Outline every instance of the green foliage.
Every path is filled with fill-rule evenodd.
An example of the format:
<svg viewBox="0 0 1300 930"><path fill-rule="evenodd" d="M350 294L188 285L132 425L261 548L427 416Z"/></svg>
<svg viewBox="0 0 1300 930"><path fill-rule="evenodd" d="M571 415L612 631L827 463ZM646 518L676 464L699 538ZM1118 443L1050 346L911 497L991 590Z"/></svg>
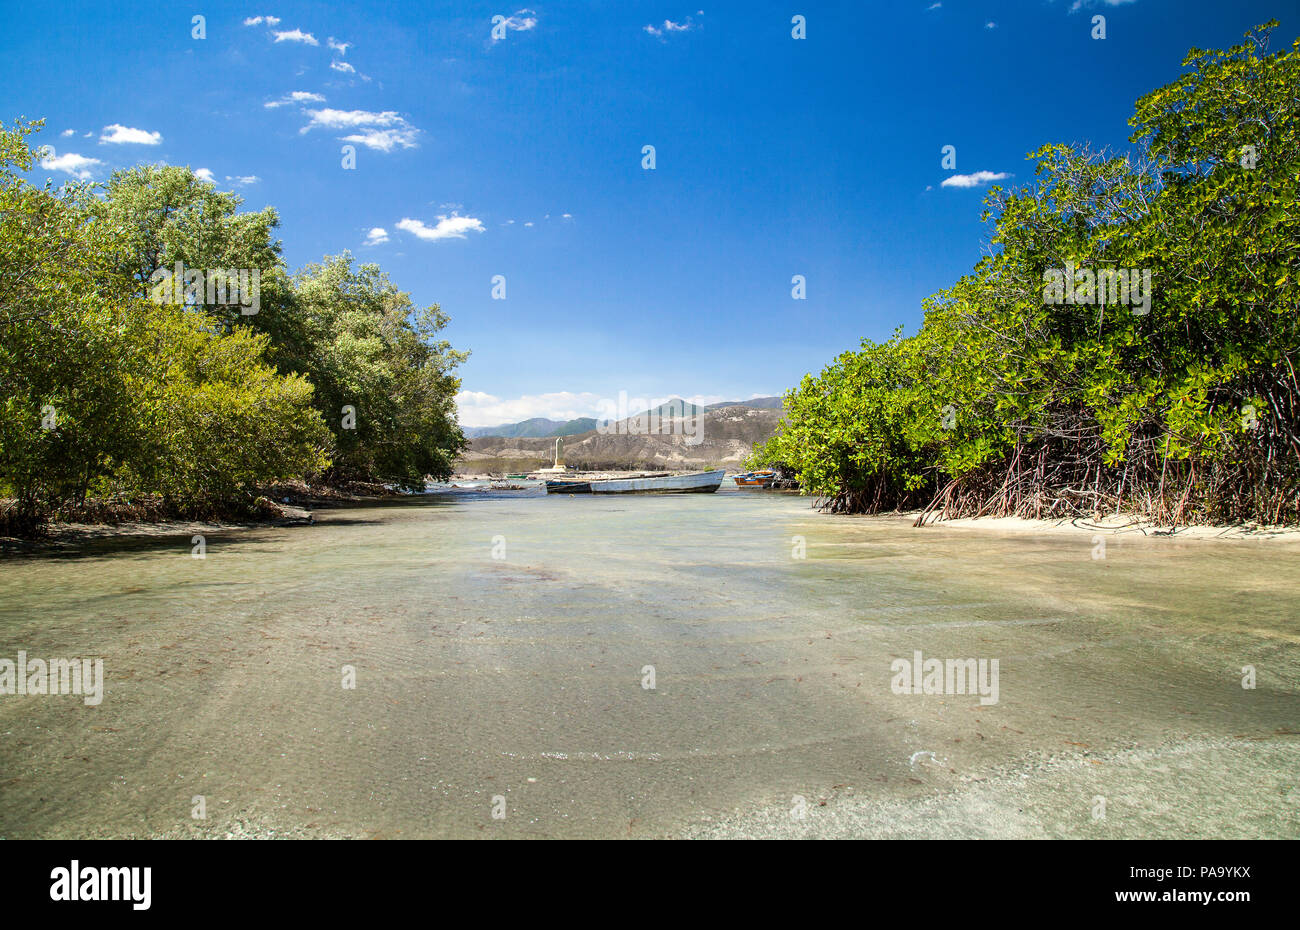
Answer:
<svg viewBox="0 0 1300 930"><path fill-rule="evenodd" d="M283 265L280 243L272 237L280 222L271 207L256 213L239 213L241 199L193 176L187 168L141 166L113 175L100 213L110 224L130 231L114 261L144 295L153 274L181 263L188 269L258 269L261 285L258 313L249 314L235 302L205 308L228 331L246 327L266 335L267 356L283 375L301 374L314 386L313 405L332 432L332 464L324 474L329 480L386 481L410 488L422 487L426 476L445 480L465 441L456 422L453 398L460 386L452 371L467 357L436 337L448 320L439 307L417 308L375 264L353 268L351 255L331 256L290 277ZM344 428L344 406L354 411Z"/></svg>
<svg viewBox="0 0 1300 930"><path fill-rule="evenodd" d="M1176 520L1186 513L1225 519L1295 520L1300 480L1300 390L1297 384L1300 253L1300 46L1265 56L1269 24L1248 33L1248 42L1225 52L1190 52L1187 75L1139 100L1133 122L1137 155L1096 154L1085 146L1048 145L1037 151L1036 183L1018 191L990 190L985 217L993 222L992 253L952 286L927 300L921 331L843 355L816 378L808 377L786 399L787 421L751 462L778 461L795 468L805 489L850 512L913 505L925 498L950 513L1069 514L1127 506ZM1098 275L1118 268L1151 271L1150 305L1048 301L1047 274L1068 264Z"/></svg>
<svg viewBox="0 0 1300 930"><path fill-rule="evenodd" d="M110 258L119 274L131 280L140 297L149 297L149 284L156 271L173 269L177 261L192 269L257 269L261 274L261 287L272 291L271 299L282 291L284 276L280 243L271 236L280 223L275 210L269 206L256 213L238 213L242 200L237 194L217 191L212 183L196 177L187 167L142 165L114 173L105 186L104 198L93 201L96 216L118 232L118 247ZM228 304L207 309L229 326L239 321L239 307Z"/></svg>
<svg viewBox="0 0 1300 930"><path fill-rule="evenodd" d="M41 124L21 122L0 130L0 458L0 523L20 532L33 532L49 514L94 497L160 497L170 510L215 512L249 508L261 484L295 478L385 479L408 486L421 486L426 475L444 478L465 442L454 418L455 367L465 356L435 337L447 321L438 306L418 310L374 265L352 269L350 256L329 259L292 279L282 264L275 212L239 213L240 200L181 168L142 166L114 174L100 195L88 184L35 188L21 177L38 155L27 142ZM257 269L261 294L256 315L235 299L214 305L150 299L153 274L180 261L188 269ZM358 430L341 430L341 405L356 406Z"/></svg>
<svg viewBox="0 0 1300 930"><path fill-rule="evenodd" d="M331 435L311 403L313 387L302 375L280 375L264 359L268 337L240 328L227 335L214 334L207 315L185 311L173 305L141 303L137 308L149 347L146 373L126 387L140 421L138 452L113 478L117 488L137 493L156 492L171 500L218 504L224 501L251 503L256 485L317 472L327 466Z"/></svg>
<svg viewBox="0 0 1300 930"><path fill-rule="evenodd" d="M297 339L284 342L276 359L283 368L303 372L319 390L318 407L336 435L337 449L332 473L343 480L380 478L410 487L423 487L426 475L442 481L451 475L454 459L467 444L455 419L454 397L461 383L451 373L468 354L452 350L445 340L436 339L448 319L437 305L416 309L407 293L398 291L376 264L356 266L347 252L307 267L293 279L293 304L298 326ZM344 406L355 410L351 428L344 428Z"/></svg>

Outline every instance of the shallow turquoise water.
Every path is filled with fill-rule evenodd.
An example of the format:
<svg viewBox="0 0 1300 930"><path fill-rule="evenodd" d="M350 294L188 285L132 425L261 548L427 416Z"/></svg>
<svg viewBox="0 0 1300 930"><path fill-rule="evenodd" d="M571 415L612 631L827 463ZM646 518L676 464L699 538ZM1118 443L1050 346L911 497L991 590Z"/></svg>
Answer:
<svg viewBox="0 0 1300 930"><path fill-rule="evenodd" d="M1099 561L1089 535L1021 535L909 525L904 519L820 516L800 497L725 490L715 495L601 498L467 492L318 512L315 526L211 531L204 560L192 559L190 534L89 543L71 553L0 560L0 656L103 656L108 687L96 708L73 696L0 696L0 836L239 835L452 836L654 836L693 832L793 798L853 797L906 806L969 792L972 784L1080 759L1100 766L1146 751L1117 790L1137 792L1181 746L1234 746L1232 765L1205 755L1203 792L1228 798L1230 810L1200 826L1211 835L1297 835L1294 764L1300 718L1300 548L1290 544L1112 537ZM926 656L999 659L999 703L984 707L977 696L894 694L890 662L918 650ZM1197 833L1196 807L1175 815L1138 802L1108 824L1089 823L1086 800L1056 793L1037 801L1050 835L1153 835L1172 828ZM971 832L1003 836L1024 832L1011 800L961 813ZM1245 752L1261 771L1248 791L1233 775ZM1257 688L1241 688L1242 666L1256 666ZM194 795L206 798L207 819L191 818ZM356 689L343 688L344 665L355 668Z"/></svg>

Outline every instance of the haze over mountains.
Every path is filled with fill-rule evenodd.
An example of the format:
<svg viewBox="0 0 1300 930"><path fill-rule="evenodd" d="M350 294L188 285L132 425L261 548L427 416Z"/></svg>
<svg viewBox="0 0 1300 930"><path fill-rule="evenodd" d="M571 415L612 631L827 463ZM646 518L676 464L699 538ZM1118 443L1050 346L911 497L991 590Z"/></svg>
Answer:
<svg viewBox="0 0 1300 930"><path fill-rule="evenodd" d="M562 437L580 434L596 429L599 421L591 416L562 421L538 417L518 422L486 427L463 427L466 438L475 439L485 437L520 438ZM761 397L743 401L731 401L715 403L701 408L678 399L670 400L655 410L662 413L672 406L678 411L684 410L689 415L701 410L711 411L733 406L742 406L760 409L780 409L782 405L781 397Z"/></svg>
<svg viewBox="0 0 1300 930"><path fill-rule="evenodd" d="M489 427L463 427L463 432L466 437L471 439L489 436L510 438L519 437L555 437L571 435L595 429L598 421L594 418L584 417L566 421L553 420L539 417L518 422Z"/></svg>
<svg viewBox="0 0 1300 930"><path fill-rule="evenodd" d="M724 402L701 407L685 404L678 400L597 430L595 420L583 418L593 425L584 431L538 435L471 435L470 448L461 456L456 470L462 474L494 474L523 473L552 464L556 438L563 437L563 458L566 464L584 469L689 469L721 466L739 471L755 445L771 437L784 415L780 398L772 397L740 402ZM498 434L506 428L528 428L526 424L555 423L540 419L489 429ZM576 419L552 428L556 431L584 421Z"/></svg>

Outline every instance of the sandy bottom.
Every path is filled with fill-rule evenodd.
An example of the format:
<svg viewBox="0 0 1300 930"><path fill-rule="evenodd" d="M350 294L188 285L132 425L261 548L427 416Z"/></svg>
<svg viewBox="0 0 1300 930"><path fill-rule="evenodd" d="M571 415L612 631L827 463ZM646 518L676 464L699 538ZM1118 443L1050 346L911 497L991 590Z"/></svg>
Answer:
<svg viewBox="0 0 1300 930"><path fill-rule="evenodd" d="M927 523L927 526L981 530L1000 533L1042 533L1096 534L1104 536L1133 535L1187 539L1226 540L1246 539L1255 540L1265 539L1291 543L1300 542L1300 527L1292 527L1243 524L1224 526L1200 525L1178 526L1158 525L1133 517L1106 517L1100 520L1083 519L1037 520L1014 517L993 518L989 517L950 519ZM918 514L909 514L912 520Z"/></svg>
<svg viewBox="0 0 1300 930"><path fill-rule="evenodd" d="M1109 839L1300 836L1300 789L1292 773L1300 769L1300 741L1294 733L1267 738L1264 746L1247 746L1236 740L1192 740L1155 747L1090 754L1074 753L1031 757L1005 771L962 777L959 784L915 799L882 799L844 785L814 798L723 814L687 828L684 835L694 838L835 838L1014 839L1097 838ZM1240 777L1231 793L1224 793L1222 774L1234 770ZM922 781L937 762L926 756L915 765Z"/></svg>
<svg viewBox="0 0 1300 930"><path fill-rule="evenodd" d="M191 525L75 541L55 550L0 558L0 658L102 656L107 680L102 704L87 707L78 695L0 695L0 837L658 837L675 836L1300 837L1300 551L1271 537L1227 539L1108 534L1099 548L1091 530L911 525L905 517L855 518L818 515L797 497L722 491L714 495L606 499L529 494L447 494L315 513L314 525L208 528L205 559L192 558ZM971 693L897 693L893 663L922 656L999 661L998 703Z"/></svg>

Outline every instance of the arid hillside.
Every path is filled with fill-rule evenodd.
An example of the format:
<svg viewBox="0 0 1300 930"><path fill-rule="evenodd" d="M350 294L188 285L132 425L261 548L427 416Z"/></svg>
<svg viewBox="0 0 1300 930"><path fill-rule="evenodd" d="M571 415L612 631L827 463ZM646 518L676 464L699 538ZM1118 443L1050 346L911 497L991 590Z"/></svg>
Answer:
<svg viewBox="0 0 1300 930"><path fill-rule="evenodd" d="M771 437L782 417L782 410L753 408L738 404L703 412L696 421L665 420L647 434L644 422L622 421L620 431L601 432L594 430L563 438L564 463L586 469L677 469L712 466L739 470L755 444ZM471 440L470 448L456 465L459 473L499 473L522 472L553 463L555 438L483 437ZM695 442L691 432L698 432L701 441Z"/></svg>

